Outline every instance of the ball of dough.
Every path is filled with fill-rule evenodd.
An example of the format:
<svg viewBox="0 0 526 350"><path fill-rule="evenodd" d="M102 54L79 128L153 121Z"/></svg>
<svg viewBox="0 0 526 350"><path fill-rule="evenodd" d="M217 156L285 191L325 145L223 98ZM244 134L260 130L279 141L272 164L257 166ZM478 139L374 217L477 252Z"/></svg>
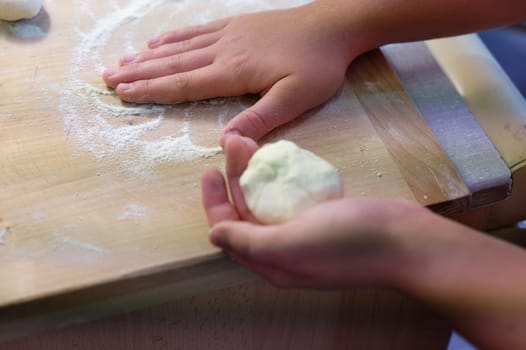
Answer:
<svg viewBox="0 0 526 350"><path fill-rule="evenodd" d="M282 140L275 143L267 145L261 148L252 156L246 169L240 179L240 185L248 207L256 218L264 224L275 224L285 222L307 209L324 201L343 197L343 183L337 169L328 162L309 151L300 148L291 141Z"/></svg>
<svg viewBox="0 0 526 350"><path fill-rule="evenodd" d="M0 20L14 21L22 19L26 19L31 18L37 15L40 10L42 6L43 0L0 0Z"/></svg>

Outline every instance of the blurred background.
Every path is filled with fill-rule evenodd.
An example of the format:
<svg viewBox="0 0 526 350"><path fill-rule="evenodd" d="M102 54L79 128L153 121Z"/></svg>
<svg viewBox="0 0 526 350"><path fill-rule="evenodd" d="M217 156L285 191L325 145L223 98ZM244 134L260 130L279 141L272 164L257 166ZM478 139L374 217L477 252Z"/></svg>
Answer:
<svg viewBox="0 0 526 350"><path fill-rule="evenodd" d="M479 33L480 37L499 63L526 99L526 22L518 25L486 31Z"/></svg>
<svg viewBox="0 0 526 350"><path fill-rule="evenodd" d="M519 90L524 98L526 98L526 22L513 26L484 31L479 33L481 39ZM475 350L476 348L454 331L447 350Z"/></svg>

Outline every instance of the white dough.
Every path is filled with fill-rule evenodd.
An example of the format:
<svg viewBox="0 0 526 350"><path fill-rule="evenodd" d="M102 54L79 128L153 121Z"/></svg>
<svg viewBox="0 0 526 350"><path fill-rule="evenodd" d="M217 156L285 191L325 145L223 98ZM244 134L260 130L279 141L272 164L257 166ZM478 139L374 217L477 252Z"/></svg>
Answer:
<svg viewBox="0 0 526 350"><path fill-rule="evenodd" d="M324 201L343 197L343 184L337 169L329 163L311 152L300 148L293 142L282 140L275 143L267 145L261 148L252 156L246 169L240 179L240 185L247 204L254 216L261 222L265 224L275 224L287 221L307 209Z"/></svg>
<svg viewBox="0 0 526 350"><path fill-rule="evenodd" d="M14 21L22 19L26 19L31 18L37 15L40 10L42 6L43 0L0 0L0 20Z"/></svg>

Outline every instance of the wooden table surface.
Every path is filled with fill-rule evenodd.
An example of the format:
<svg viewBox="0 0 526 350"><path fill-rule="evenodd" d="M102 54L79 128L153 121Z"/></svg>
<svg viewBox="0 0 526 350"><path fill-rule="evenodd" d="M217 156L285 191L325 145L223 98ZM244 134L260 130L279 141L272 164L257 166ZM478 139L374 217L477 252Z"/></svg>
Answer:
<svg viewBox="0 0 526 350"><path fill-rule="evenodd" d="M0 337L22 334L22 324L38 330L48 324L60 324L76 318L87 319L149 303L154 295L157 303L179 295L190 295L241 283L253 277L226 258L208 242L206 221L200 202L199 176L206 167L223 165L223 155L217 152L217 142L222 126L233 116L254 101L253 97L218 99L169 107L124 105L103 84L100 77L102 67L112 65L123 52L141 49L147 39L166 30L246 11L299 4L305 1L248 1L244 2L194 1L64 1L45 1L45 9L33 20L0 25L0 258L2 268L0 272ZM435 135L406 88L382 52L374 51L358 59L350 68L343 88L333 100L270 134L264 141L289 139L327 159L341 170L348 197L368 196L414 200L445 213L469 208L474 191ZM497 195L481 198L487 202L503 199L502 183L497 183ZM486 185L485 191L492 191L493 185Z"/></svg>

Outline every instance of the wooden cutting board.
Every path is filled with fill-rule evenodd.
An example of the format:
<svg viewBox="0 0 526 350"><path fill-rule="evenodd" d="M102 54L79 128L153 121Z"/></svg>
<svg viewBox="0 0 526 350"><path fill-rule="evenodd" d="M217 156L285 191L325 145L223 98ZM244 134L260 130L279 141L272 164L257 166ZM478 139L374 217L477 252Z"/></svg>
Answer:
<svg viewBox="0 0 526 350"><path fill-rule="evenodd" d="M216 152L221 127L237 113L255 101L254 97L218 99L169 107L124 105L105 88L100 76L102 67L113 65L122 53L143 48L146 40L166 30L236 13L266 8L262 1L234 2L210 1L111 1L107 2L54 0L46 2L44 10L33 20L0 25L0 298L0 306L4 307L3 321L13 320L13 307L27 303L28 307L16 311L17 317L60 307L65 303L77 305L115 296L120 297L171 281L182 281L187 292L235 283L240 276L236 267L208 242L206 221L200 200L200 174L209 166L223 167L223 155ZM343 88L333 100L269 135L264 141L289 139L327 159L341 170L348 197L364 196L413 200L445 210L466 207L470 192L382 53L376 50L362 57L351 66ZM278 1L266 1L274 7L285 6ZM291 1L286 6L302 3Z"/></svg>

